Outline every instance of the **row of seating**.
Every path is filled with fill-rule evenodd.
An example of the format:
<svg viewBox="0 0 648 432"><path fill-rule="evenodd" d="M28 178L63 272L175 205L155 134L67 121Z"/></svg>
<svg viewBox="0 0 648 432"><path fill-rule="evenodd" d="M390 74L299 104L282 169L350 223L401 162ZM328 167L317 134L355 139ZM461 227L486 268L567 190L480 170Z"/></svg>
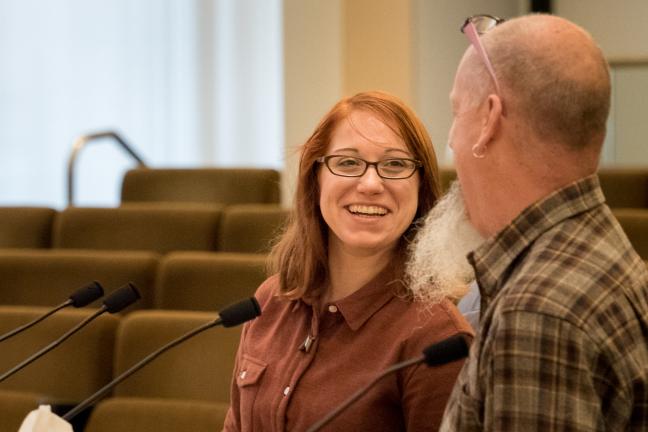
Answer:
<svg viewBox="0 0 648 432"><path fill-rule="evenodd" d="M16 430L27 413L40 404L50 404L61 413L90 395L147 355L177 337L214 319L215 313L167 311L138 311L122 317L103 315L51 352L0 384L0 430ZM197 431L220 430L228 404L231 375L240 332L239 328L211 329L172 349L116 387L110 398L97 406L85 430L92 432L114 430L163 431L188 430ZM4 372L31 354L49 343L90 314L89 310L65 310L53 315L45 322L3 343L0 359L0 373ZM0 334L31 320L43 312L44 308L1 306L0 311Z"/></svg>
<svg viewBox="0 0 648 432"><path fill-rule="evenodd" d="M0 305L18 305L53 306L65 300L69 294L77 288L95 280L101 283L107 292L111 291L130 281L141 290L142 298L132 309L150 308L192 310L214 310L240 298L251 295L265 278L265 254L253 254L210 252L174 252L163 255L152 252L136 251L44 250L0 249Z"/></svg>
<svg viewBox="0 0 648 432"><path fill-rule="evenodd" d="M178 250L194 250L263 253L268 251L271 240L277 235L289 211L276 204L244 204L227 206L190 204L174 205L161 205L129 204L115 208L89 208L69 207L60 212L47 208L13 207L0 207L0 248L50 248L112 250L143 250L161 253Z"/></svg>
<svg viewBox="0 0 648 432"><path fill-rule="evenodd" d="M601 167L598 172L598 177L608 205L612 208L639 208L648 209L648 168L623 168ZM452 181L456 179L456 173L454 169L450 167L445 167L440 170L442 189L446 190Z"/></svg>
<svg viewBox="0 0 648 432"><path fill-rule="evenodd" d="M45 208L0 207L0 248L44 248L143 251L162 253L179 250L221 251L247 253L267 253L272 241L279 233L288 215L288 210L276 205L248 204L214 208L197 208L191 204L181 208L167 208L141 207L137 205L115 208L68 208L60 212ZM614 212L625 231L642 257L648 258L648 209L614 208Z"/></svg>
<svg viewBox="0 0 648 432"><path fill-rule="evenodd" d="M138 168L128 171L123 179L121 197L122 204L136 202L194 202L225 204L254 203L280 203L279 175L277 171L266 169L238 169L216 168L181 169L146 169ZM601 185L611 208L648 208L648 168L623 168L601 167L598 172ZM451 181L457 177L453 167L440 167L441 187L446 190Z"/></svg>

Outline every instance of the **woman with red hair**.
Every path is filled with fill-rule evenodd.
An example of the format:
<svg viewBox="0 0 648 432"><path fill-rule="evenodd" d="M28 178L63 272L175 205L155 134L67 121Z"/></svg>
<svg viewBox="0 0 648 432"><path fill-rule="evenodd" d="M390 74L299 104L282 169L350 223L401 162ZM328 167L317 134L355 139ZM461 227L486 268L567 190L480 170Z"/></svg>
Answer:
<svg viewBox="0 0 648 432"><path fill-rule="evenodd" d="M294 209L286 228L269 257L273 275L261 285L256 294L264 314L244 326L235 366L230 405L224 431L303 431L392 364L420 355L424 347L458 333L471 333L470 328L449 299L435 304L421 304L413 300L404 282L404 269L408 256L408 243L414 236L417 220L432 208L440 194L438 170L429 135L416 115L396 97L380 92L366 92L341 100L326 114L302 148ZM432 369L422 364L406 368L381 382L327 426L327 431L429 431L438 429L445 404L463 362L457 361Z"/></svg>

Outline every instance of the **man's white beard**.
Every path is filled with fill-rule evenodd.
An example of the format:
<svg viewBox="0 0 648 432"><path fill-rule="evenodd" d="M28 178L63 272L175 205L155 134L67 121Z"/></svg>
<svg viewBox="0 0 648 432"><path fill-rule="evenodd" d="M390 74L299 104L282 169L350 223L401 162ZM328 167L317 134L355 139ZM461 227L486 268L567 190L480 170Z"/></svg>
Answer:
<svg viewBox="0 0 648 432"><path fill-rule="evenodd" d="M454 181L449 190L427 214L414 240L409 247L410 257L406 267L407 281L415 299L427 303L436 303L447 297L455 301L467 293L468 285L474 278L473 269L465 256L480 245L484 240L468 220L459 182Z"/></svg>

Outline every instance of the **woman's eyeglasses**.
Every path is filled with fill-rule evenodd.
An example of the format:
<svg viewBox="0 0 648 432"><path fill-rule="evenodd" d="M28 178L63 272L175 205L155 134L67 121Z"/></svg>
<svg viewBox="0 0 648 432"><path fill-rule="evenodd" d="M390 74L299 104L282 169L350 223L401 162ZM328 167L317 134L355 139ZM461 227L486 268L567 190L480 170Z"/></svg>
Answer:
<svg viewBox="0 0 648 432"><path fill-rule="evenodd" d="M384 179L405 179L411 177L422 164L417 160L405 158L391 158L382 160L375 162L370 162L360 158L342 155L331 155L318 158L316 162L324 164L332 174L345 177L360 177L364 175L369 166L374 166L379 176Z"/></svg>

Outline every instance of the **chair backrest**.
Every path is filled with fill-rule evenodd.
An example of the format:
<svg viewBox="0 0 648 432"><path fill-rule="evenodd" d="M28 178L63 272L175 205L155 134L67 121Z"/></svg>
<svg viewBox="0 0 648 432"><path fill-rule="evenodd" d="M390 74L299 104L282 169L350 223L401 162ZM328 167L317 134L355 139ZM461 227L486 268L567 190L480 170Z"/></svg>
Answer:
<svg viewBox="0 0 648 432"><path fill-rule="evenodd" d="M119 318L113 315L103 314L56 348L0 384L0 391L21 391L41 395L44 402L71 403L79 402L111 380L114 344ZM3 373L49 344L94 312L89 309L70 309L57 312L45 321L12 338L2 342L2 355L0 355L0 369ZM0 306L0 335L29 322L43 314L48 308L7 306Z"/></svg>
<svg viewBox="0 0 648 432"><path fill-rule="evenodd" d="M0 304L13 305L53 306L62 303L76 289L94 280L100 281L107 293L131 280L141 292L143 298L130 308L149 308L153 303L153 290L159 255L151 252L119 252L63 250L20 250L2 249L0 253Z"/></svg>
<svg viewBox="0 0 648 432"><path fill-rule="evenodd" d="M227 403L229 399L231 379L240 332L240 327L235 328L214 328L200 334L167 352L117 386L113 395L118 396L187 399L221 402ZM174 339L203 324L216 319L216 313L180 311L168 311L150 310L133 312L122 319L118 333L114 369L116 375L121 373L152 352Z"/></svg>
<svg viewBox="0 0 648 432"><path fill-rule="evenodd" d="M24 419L29 412L37 408L42 401L42 397L37 394L26 392L0 391L0 431L18 431Z"/></svg>
<svg viewBox="0 0 648 432"><path fill-rule="evenodd" d="M648 260L648 209L613 209L613 212L634 248L642 259Z"/></svg>
<svg viewBox="0 0 648 432"><path fill-rule="evenodd" d="M47 248L51 246L52 227L56 211L50 208L36 207L0 207L0 248Z"/></svg>
<svg viewBox="0 0 648 432"><path fill-rule="evenodd" d="M290 212L278 205L270 205L248 204L246 205L235 205L226 207L223 213L219 234L219 250L225 252L258 253L269 253L272 241L280 234Z"/></svg>
<svg viewBox="0 0 648 432"><path fill-rule="evenodd" d="M600 168L598 172L598 177L608 205L612 208L648 208L648 168Z"/></svg>
<svg viewBox="0 0 648 432"><path fill-rule="evenodd" d="M167 255L161 259L157 277L155 307L165 309L201 310L214 311L247 296L251 296L266 277L265 268L265 255L253 254L194 252L175 252Z"/></svg>
<svg viewBox="0 0 648 432"><path fill-rule="evenodd" d="M55 224L53 247L61 248L118 250L145 250L163 253L176 250L216 250L221 210L220 206L143 206L133 206L114 208L87 208L69 207L59 214Z"/></svg>
<svg viewBox="0 0 648 432"><path fill-rule="evenodd" d="M623 168L601 167L598 171L598 177L608 205L613 208L648 208L648 168ZM454 167L440 167L440 173L441 185L444 192L448 190L449 186L456 178L456 173Z"/></svg>
<svg viewBox="0 0 648 432"><path fill-rule="evenodd" d="M457 177L456 170L452 167L440 167L439 170L440 179L441 187L442 192L444 193L449 189L450 185Z"/></svg>
<svg viewBox="0 0 648 432"><path fill-rule="evenodd" d="M175 432L180 431L203 432L221 431L229 404L197 401L175 400L164 400L149 398L116 397L108 399L100 403L93 411L84 432L93 432L135 431L140 432Z"/></svg>
<svg viewBox="0 0 648 432"><path fill-rule="evenodd" d="M196 202L226 204L249 203L280 203L280 179L279 172L271 169L249 168L230 168L158 169L137 168L128 171L124 176L121 194L121 203L134 202Z"/></svg>

